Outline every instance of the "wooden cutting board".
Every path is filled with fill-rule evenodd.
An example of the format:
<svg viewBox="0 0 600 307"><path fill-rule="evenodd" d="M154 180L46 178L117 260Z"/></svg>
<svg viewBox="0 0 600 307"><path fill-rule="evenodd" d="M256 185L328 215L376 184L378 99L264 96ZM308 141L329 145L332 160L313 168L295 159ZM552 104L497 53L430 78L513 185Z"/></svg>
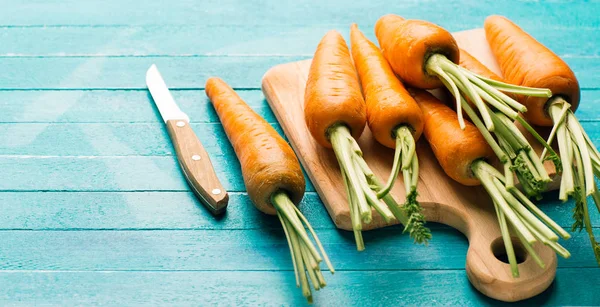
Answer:
<svg viewBox="0 0 600 307"><path fill-rule="evenodd" d="M518 301L534 296L547 288L555 277L557 262L556 255L551 249L540 244L534 247L545 263L547 268L542 269L519 248L517 252L524 260L519 266L520 278L513 278L508 264L498 260L495 254L501 254L504 249L498 224L491 200L483 188L462 186L447 176L438 164L424 137L418 141L417 147L420 167L419 175L418 198L424 209L424 213L428 221L443 223L455 228L465 234L469 241L466 263L466 270L470 281L478 290L490 297L505 301ZM315 142L305 124L303 109L305 87L311 60L306 60L276 66L270 69L263 77L262 88L267 100L337 227L346 230L352 230L348 203L339 168L333 151L322 147ZM367 127L358 141L363 152L365 159L376 175L383 179L387 178L391 168L393 151L378 144ZM488 47L483 30L477 29L454 34L460 46L472 54L494 71L499 73L499 69ZM405 194L400 178L392 190L394 198L400 203L404 202ZM374 210L373 221L362 228L366 230L388 226ZM556 173L549 162L547 168L553 177ZM369 241L364 243L369 249Z"/></svg>

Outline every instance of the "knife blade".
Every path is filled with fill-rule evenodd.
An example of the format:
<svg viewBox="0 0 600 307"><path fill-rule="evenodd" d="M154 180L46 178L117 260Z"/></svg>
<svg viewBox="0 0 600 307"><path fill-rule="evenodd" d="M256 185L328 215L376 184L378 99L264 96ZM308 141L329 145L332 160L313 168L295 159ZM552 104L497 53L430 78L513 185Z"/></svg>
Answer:
<svg viewBox="0 0 600 307"><path fill-rule="evenodd" d="M189 124L189 117L183 112L179 108L169 91L157 67L153 64L148 70L146 74L146 84L167 128L168 134L173 144L180 167L185 177L193 192L206 207L214 214L219 214L224 212L228 204L228 195L217 176L208 154L205 150L200 141Z"/></svg>

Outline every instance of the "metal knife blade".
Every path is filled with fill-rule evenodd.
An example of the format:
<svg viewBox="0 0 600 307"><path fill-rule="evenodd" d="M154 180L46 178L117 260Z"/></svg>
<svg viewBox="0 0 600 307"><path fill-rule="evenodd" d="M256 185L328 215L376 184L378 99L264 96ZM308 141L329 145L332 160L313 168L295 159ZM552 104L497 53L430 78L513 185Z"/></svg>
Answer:
<svg viewBox="0 0 600 307"><path fill-rule="evenodd" d="M173 144L179 164L186 180L199 200L214 214L219 214L225 211L228 204L228 195L217 177L210 159L200 141L190 126L188 116L179 109L169 91L158 70L154 64L149 69L146 75L146 80L148 88L166 124L167 130Z"/></svg>
<svg viewBox="0 0 600 307"><path fill-rule="evenodd" d="M178 107L169 91L169 90L155 64L153 64L148 70L146 74L146 84L165 123L169 120L174 119L184 120L189 123L189 117L183 112Z"/></svg>

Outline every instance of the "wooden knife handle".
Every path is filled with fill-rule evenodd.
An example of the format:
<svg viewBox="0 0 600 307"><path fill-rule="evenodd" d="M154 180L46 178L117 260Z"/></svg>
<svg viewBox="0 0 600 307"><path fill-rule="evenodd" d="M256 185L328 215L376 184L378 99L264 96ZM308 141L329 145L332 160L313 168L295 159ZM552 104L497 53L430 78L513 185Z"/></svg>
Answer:
<svg viewBox="0 0 600 307"><path fill-rule="evenodd" d="M184 120L168 120L166 123L168 133L174 146L179 163L188 183L204 205L214 214L219 214L224 212L228 203L228 195L217 177L209 157L190 125Z"/></svg>

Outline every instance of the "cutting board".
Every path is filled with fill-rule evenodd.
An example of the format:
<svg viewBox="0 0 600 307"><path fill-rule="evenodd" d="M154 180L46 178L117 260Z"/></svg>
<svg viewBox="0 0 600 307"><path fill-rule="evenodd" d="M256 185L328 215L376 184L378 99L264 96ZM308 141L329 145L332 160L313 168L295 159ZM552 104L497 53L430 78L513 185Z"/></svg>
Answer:
<svg viewBox="0 0 600 307"><path fill-rule="evenodd" d="M557 262L555 253L549 248L540 244L534 247L547 266L543 270L520 248L516 248L517 256L524 261L519 264L520 278L513 278L508 264L497 258L505 251L492 201L482 187L466 187L454 181L443 172L424 137L417 142L417 151L420 165L418 189L420 202L428 221L443 223L457 229L467 236L469 243L466 262L466 270L470 281L478 290L490 297L505 301L518 301L534 296L547 288L555 277ZM306 127L303 110L305 86L310 65L310 59L276 66L267 71L262 80L262 88L267 100L337 227L346 230L352 229L347 198L336 158L332 150L324 148L317 144ZM358 141L367 162L379 178L387 178L391 170L393 151L378 144L367 127ZM461 47L469 52L498 74L499 69L488 47L483 30L477 29L453 34ZM366 230L389 226L374 210L373 221L362 228ZM405 194L400 178L392 190L394 198L400 203L404 202ZM551 164L547 163L547 168L552 177L557 177ZM551 188L557 188L554 182ZM434 231L432 240L436 240ZM542 148L535 148L539 153ZM364 244L369 248L369 241Z"/></svg>

